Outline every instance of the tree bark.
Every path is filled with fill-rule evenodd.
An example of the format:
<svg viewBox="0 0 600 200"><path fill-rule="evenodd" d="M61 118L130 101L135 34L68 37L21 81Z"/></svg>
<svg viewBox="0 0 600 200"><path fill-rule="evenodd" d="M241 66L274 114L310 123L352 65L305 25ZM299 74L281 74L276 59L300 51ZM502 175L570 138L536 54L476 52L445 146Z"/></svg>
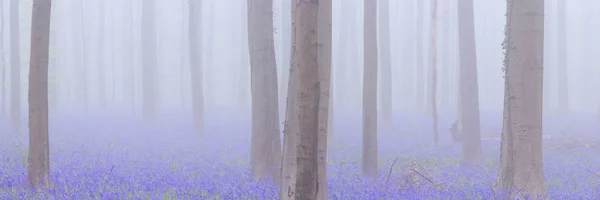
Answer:
<svg viewBox="0 0 600 200"><path fill-rule="evenodd" d="M12 129L16 132L20 132L21 121L21 81L20 58L20 44L19 21L19 0L12 0L10 6L10 41L11 81L11 106L10 104L11 112L11 125Z"/></svg>
<svg viewBox="0 0 600 200"><path fill-rule="evenodd" d="M294 29L295 45L292 56L296 57L293 64L298 71L298 86L297 90L298 106L298 113L297 117L299 130L298 137L298 143L296 147L296 155L297 165L295 191L294 195L297 200L312 199L316 199L317 195L318 181L318 116L320 89L318 63L317 33L318 27L318 12L319 2L314 0L296 0L296 5Z"/></svg>
<svg viewBox="0 0 600 200"><path fill-rule="evenodd" d="M501 144L501 152L498 179L498 185L502 191L507 191L511 198L521 198L544 199L546 192L544 183L542 153L542 92L543 76L544 0L519 1L509 0L507 4L507 36L503 44L505 51L505 77L504 117ZM519 191L512 189L516 187Z"/></svg>
<svg viewBox="0 0 600 200"><path fill-rule="evenodd" d="M432 129L435 146L438 144L438 127L437 104L436 86L437 84L437 73L436 69L437 59L437 43L436 39L437 35L437 0L431 0L430 9L431 16L430 25L430 43L429 54L430 58L429 63L429 69L431 77L430 82L430 102L428 107L431 108L432 120Z"/></svg>
<svg viewBox="0 0 600 200"><path fill-rule="evenodd" d="M252 169L255 180L261 179L270 173L275 183L279 183L280 170L278 170L281 164L281 146L279 121L278 100L277 73L274 42L273 23L272 17L273 15L273 0L248 0L247 15L248 13L248 37L250 53L251 67L252 125L251 156Z"/></svg>
<svg viewBox="0 0 600 200"><path fill-rule="evenodd" d="M378 53L377 48L377 31L376 27L377 1L369 0L364 0L364 56L363 89L362 123L363 129L362 161L363 175L368 177L375 178L377 175L377 72L378 64L377 57Z"/></svg>
<svg viewBox="0 0 600 200"><path fill-rule="evenodd" d="M415 48L416 54L416 105L417 111L422 111L425 106L424 101L425 103L425 89L424 84L425 80L424 76L425 70L423 55L423 45L424 47L423 40L423 19L425 15L424 12L424 0L417 0L417 13L416 15L417 19L416 26L417 24L416 30L417 28L416 35L416 50Z"/></svg>
<svg viewBox="0 0 600 200"><path fill-rule="evenodd" d="M318 124L318 157L318 189L317 200L324 200L328 199L328 193L326 173L327 155L327 140L329 121L329 107L330 103L331 75L332 42L332 0L322 0L319 2L318 13L318 26L317 30L318 50L318 72L320 91L319 101Z"/></svg>
<svg viewBox="0 0 600 200"><path fill-rule="evenodd" d="M380 57L381 63L380 65L381 69L381 86L380 94L381 102L381 115L382 125L387 127L391 125L392 111L392 79L391 58L390 35L390 4L389 0L379 0L378 4L379 8L379 37L378 39L380 47L381 53Z"/></svg>
<svg viewBox="0 0 600 200"><path fill-rule="evenodd" d="M193 123L195 131L199 134L203 134L204 122L204 117L203 113L204 107L202 69L202 61L203 57L201 53L202 37L200 29L202 21L202 14L200 13L202 9L202 2L198 0L189 0L189 43L190 73L192 100L192 105Z"/></svg>
<svg viewBox="0 0 600 200"><path fill-rule="evenodd" d="M147 121L153 121L156 119L157 99L158 98L157 91L157 49L156 44L155 13L155 0L145 0L142 4L142 53L143 97L143 118Z"/></svg>
<svg viewBox="0 0 600 200"><path fill-rule="evenodd" d="M101 108L104 108L106 105L106 77L105 73L106 69L105 70L106 65L105 58L106 60L105 53L105 11L106 13L105 5L106 1L98 1L98 21L99 19L98 26L98 42L97 57L98 83L98 98Z"/></svg>
<svg viewBox="0 0 600 200"><path fill-rule="evenodd" d="M473 0L460 0L458 3L459 13L458 11L459 31L459 39L460 69L461 79L459 87L459 94L461 97L461 131L463 140L462 144L461 159L461 165L466 166L481 166L483 162L480 129L479 100L477 70L477 64L473 8Z"/></svg>
<svg viewBox="0 0 600 200"><path fill-rule="evenodd" d="M32 187L44 185L45 186L50 186L49 165L49 145L48 122L48 71L49 49L50 20L51 8L51 0L33 0L31 36L30 70L29 77L29 124L30 130L29 137L28 178Z"/></svg>
<svg viewBox="0 0 600 200"><path fill-rule="evenodd" d="M567 58L568 54L567 47L566 14L566 0L558 0L557 11L557 50L558 68L557 72L558 88L558 110L560 114L568 114L570 110L569 101L568 81Z"/></svg>

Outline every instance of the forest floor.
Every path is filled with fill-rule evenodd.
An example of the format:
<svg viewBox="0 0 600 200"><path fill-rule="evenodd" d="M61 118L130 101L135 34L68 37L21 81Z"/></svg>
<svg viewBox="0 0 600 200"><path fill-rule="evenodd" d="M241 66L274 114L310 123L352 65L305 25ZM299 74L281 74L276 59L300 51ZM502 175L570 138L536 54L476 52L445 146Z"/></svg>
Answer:
<svg viewBox="0 0 600 200"><path fill-rule="evenodd" d="M190 116L175 112L162 115L155 123L145 124L135 117L111 114L81 116L69 115L53 116L50 123L50 149L52 186L47 189L34 191L27 188L27 126L25 121L21 133L9 132L7 117L0 117L0 199L250 199L276 199L276 187L269 181L253 182L249 166L250 122L249 114L229 111L208 111L206 116L205 135L200 136L192 131ZM493 199L496 195L493 188L498 168L501 121L500 114L482 114L482 131L485 165L479 169L462 169L458 167L460 156L460 143L453 143L447 129L454 120L450 115L440 115L440 145L434 146L430 127L430 120L425 116L420 117L401 115L394 116L393 126L386 128L381 127L379 134L379 177L373 181L361 178L361 142L360 115L349 113L338 113L335 121L333 141L329 149L327 172L330 199ZM549 197L553 199L600 199L600 128L595 120L577 116L570 120L546 119L543 143L544 147L544 174Z"/></svg>

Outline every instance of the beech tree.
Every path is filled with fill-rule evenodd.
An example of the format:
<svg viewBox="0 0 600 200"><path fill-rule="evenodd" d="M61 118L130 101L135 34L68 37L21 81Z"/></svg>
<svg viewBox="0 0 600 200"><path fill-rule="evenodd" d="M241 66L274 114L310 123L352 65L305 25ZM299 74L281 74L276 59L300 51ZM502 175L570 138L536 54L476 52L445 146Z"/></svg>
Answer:
<svg viewBox="0 0 600 200"><path fill-rule="evenodd" d="M429 107L432 115L432 129L433 133L434 143L436 146L438 143L438 127L437 104L437 97L436 93L437 79L437 43L436 39L437 35L437 0L431 0L430 9L431 16L430 25L430 40L429 57L430 85L429 95L430 99Z"/></svg>
<svg viewBox="0 0 600 200"><path fill-rule="evenodd" d="M30 68L29 77L29 145L28 168L28 175L29 181L32 187L41 186L50 186L49 144L48 121L48 71L49 49L50 22L51 8L51 0L34 0L32 14L31 39Z"/></svg>
<svg viewBox="0 0 600 200"><path fill-rule="evenodd" d="M328 127L331 126L329 119L330 115L329 107L331 103L330 99L331 79L332 40L332 0L322 0L319 2L318 13L318 26L317 30L318 52L318 80L320 89L318 119L318 170L318 189L317 200L324 200L328 199L328 192L326 175L327 155Z"/></svg>
<svg viewBox="0 0 600 200"><path fill-rule="evenodd" d="M504 68L505 75L504 117L501 144L501 151L498 178L498 185L501 191L506 191L513 198L538 199L544 199L546 194L543 172L542 147L542 96L543 74L544 0L514 1L507 1L507 14L506 37L503 45L505 52Z"/></svg>
<svg viewBox="0 0 600 200"><path fill-rule="evenodd" d="M192 103L192 107L193 123L195 131L199 134L203 134L204 124L204 107L202 69L202 56L200 47L202 46L202 36L199 28L201 25L202 20L200 11L201 11L202 2L198 0L189 0L189 40L190 76Z"/></svg>
<svg viewBox="0 0 600 200"><path fill-rule="evenodd" d="M376 27L377 5L377 1L369 0L364 0L364 62L363 83L362 130L363 137L362 152L362 169L364 176L373 177L377 176L377 93L377 73L378 63L377 59L378 55L377 44L377 31Z"/></svg>

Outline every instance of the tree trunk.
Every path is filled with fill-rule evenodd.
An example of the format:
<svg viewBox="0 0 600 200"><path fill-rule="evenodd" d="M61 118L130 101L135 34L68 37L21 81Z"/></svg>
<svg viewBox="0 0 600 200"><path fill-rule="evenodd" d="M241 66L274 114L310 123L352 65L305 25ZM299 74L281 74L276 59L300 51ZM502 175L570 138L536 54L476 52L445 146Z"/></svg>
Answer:
<svg viewBox="0 0 600 200"><path fill-rule="evenodd" d="M106 60L105 53L105 11L106 13L105 5L106 1L98 1L98 17L99 21L98 26L98 42L97 57L98 83L98 91L99 93L98 98L101 108L104 108L106 105L106 78L105 74L106 68L105 70L106 65L105 58Z"/></svg>
<svg viewBox="0 0 600 200"><path fill-rule="evenodd" d="M295 44L293 49L293 64L298 71L298 87L296 92L298 112L297 118L299 130L298 137L298 142L296 146L296 156L297 166L294 199L317 199L318 171L318 115L320 90L318 72L318 47L317 47L318 13L319 2L310 0L296 0L296 5L294 29Z"/></svg>
<svg viewBox="0 0 600 200"><path fill-rule="evenodd" d="M202 46L202 36L199 27L201 26L202 18L202 14L200 13L202 10L202 2L198 0L189 0L189 50L191 83L192 105L193 123L195 131L199 134L203 134L204 122L203 112L204 108L202 70L202 56L200 47Z"/></svg>
<svg viewBox="0 0 600 200"><path fill-rule="evenodd" d="M32 187L44 185L45 186L50 186L49 165L49 145L48 122L48 70L49 48L50 20L51 0L33 0L31 36L31 48L29 81L29 125L30 129L29 138L28 175L29 181Z"/></svg>
<svg viewBox="0 0 600 200"><path fill-rule="evenodd" d="M566 0L558 0L557 11L557 54L558 64L557 69L558 91L558 112L561 114L568 114L570 110L569 101L568 81L567 58L568 54L567 50L566 21Z"/></svg>
<svg viewBox="0 0 600 200"><path fill-rule="evenodd" d="M379 0L379 37L379 41L378 45L380 45L381 54L380 59L381 57L381 86L380 94L381 102L381 115L382 125L386 126L386 127L391 125L392 111L392 81L391 58L390 35L390 13L389 0Z"/></svg>
<svg viewBox="0 0 600 200"><path fill-rule="evenodd" d="M437 35L437 0L431 0L430 9L431 16L430 25L430 43L429 54L430 58L429 63L429 69L431 77L430 82L430 102L428 107L431 108L432 120L432 129L435 146L438 144L438 127L437 104L436 94L437 76L436 66L437 62L437 43L436 39Z"/></svg>
<svg viewBox="0 0 600 200"><path fill-rule="evenodd" d="M145 0L142 4L142 53L143 97L143 116L145 120L152 121L156 119L157 100L158 96L156 92L157 88L157 61L156 38L155 19L154 15L155 11L155 0Z"/></svg>
<svg viewBox="0 0 600 200"><path fill-rule="evenodd" d="M125 10L126 21L123 25L124 34L122 38L124 43L126 44L124 51L125 51L125 75L123 79L123 90L124 94L123 98L129 105L132 112L136 111L135 110L135 76L134 55L135 53L134 46L133 13L132 15L133 1L123 1ZM183 80L183 77L180 78ZM184 99L183 97L180 98Z"/></svg>
<svg viewBox="0 0 600 200"><path fill-rule="evenodd" d="M318 69L320 92L319 101L318 124L318 160L318 189L317 200L328 200L328 192L326 175L327 147L327 140L329 121L329 103L331 83L331 69L332 47L332 0L322 0L319 2L318 13L318 26L317 30L318 50Z"/></svg>
<svg viewBox="0 0 600 200"><path fill-rule="evenodd" d="M295 195L296 172L297 168L296 153L296 146L298 143L298 122L296 118L298 113L297 102L297 69L293 64L290 67L286 107L284 129L284 143L283 145L281 175L282 181L279 191L281 199L294 199ZM294 32L292 32L292 50L295 46ZM295 57L292 55L290 62L294 62ZM296 8L292 8L293 13Z"/></svg>
<svg viewBox="0 0 600 200"><path fill-rule="evenodd" d="M417 23L416 40L416 50L415 48L416 54L416 105L417 111L422 111L425 106L424 101L425 103L425 92L424 81L425 83L424 73L425 69L423 55L423 45L424 47L423 40L423 19L425 15L424 12L424 0L417 0L417 15L416 13L417 20L416 25Z"/></svg>
<svg viewBox="0 0 600 200"><path fill-rule="evenodd" d="M476 51L473 6L473 0L460 0L458 3L459 12L458 10L459 34L460 73L462 78L460 82L459 91L459 95L461 95L461 129L462 139L463 137L461 156L461 165L466 166L481 166L483 162L480 129L479 104Z"/></svg>
<svg viewBox="0 0 600 200"><path fill-rule="evenodd" d="M279 184L279 170L281 155L281 146L279 120L278 101L277 74L274 41L273 24L273 0L248 0L247 12L248 16L248 46L250 50L251 70L252 121L251 164L255 180L261 179L270 173L275 182Z"/></svg>
<svg viewBox="0 0 600 200"><path fill-rule="evenodd" d="M376 27L377 1L369 0L364 0L364 50L363 95L362 121L363 131L362 160L363 175L368 177L375 178L377 174L377 57L378 53L377 48L377 31Z"/></svg>
<svg viewBox="0 0 600 200"><path fill-rule="evenodd" d="M503 44L505 51L505 67L506 71L504 104L505 103L498 182L500 189L509 193L512 198L523 198L544 199L546 194L544 182L542 154L542 92L543 76L544 0L518 1L510 0L507 7L507 36ZM511 188L516 188L520 191L515 191Z"/></svg>
<svg viewBox="0 0 600 200"><path fill-rule="evenodd" d="M14 132L20 132L21 116L21 88L20 55L20 44L19 21L19 0L12 0L10 6L10 46L11 76L11 126Z"/></svg>

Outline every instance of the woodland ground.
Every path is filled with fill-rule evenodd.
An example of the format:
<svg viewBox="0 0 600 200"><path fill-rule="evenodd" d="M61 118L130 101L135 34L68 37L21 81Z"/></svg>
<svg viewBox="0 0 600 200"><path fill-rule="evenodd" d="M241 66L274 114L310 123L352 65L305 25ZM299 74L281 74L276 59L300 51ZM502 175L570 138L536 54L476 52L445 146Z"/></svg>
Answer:
<svg viewBox="0 0 600 200"><path fill-rule="evenodd" d="M51 118L50 147L52 188L36 191L27 189L26 165L27 161L27 138L26 121L22 133L9 132L7 117L0 118L0 199L221 199L276 199L276 189L270 181L254 182L249 169L250 119L248 113L225 111L208 111L206 117L206 136L200 137L192 131L190 116L176 112L162 115L157 123L146 125L136 118L113 114L81 116L71 115L58 115ZM328 175L329 199L494 199L495 193L492 186L496 178L499 154L499 134L502 122L500 114L482 114L482 127L485 164L483 169L471 170L458 168L460 145L453 143L447 130L454 118L450 115L440 115L440 144L434 148L429 128L430 120L425 116L420 117L396 115L393 128L380 129L379 140L379 178L375 180L365 180L360 176L361 156L360 115L348 113L338 113L335 123L335 142L329 150ZM544 173L549 196L553 199L600 199L600 128L596 117L578 116L568 122L554 118L545 119L544 148ZM388 180L390 165L398 157L397 161ZM411 169L419 171L410 173Z"/></svg>

